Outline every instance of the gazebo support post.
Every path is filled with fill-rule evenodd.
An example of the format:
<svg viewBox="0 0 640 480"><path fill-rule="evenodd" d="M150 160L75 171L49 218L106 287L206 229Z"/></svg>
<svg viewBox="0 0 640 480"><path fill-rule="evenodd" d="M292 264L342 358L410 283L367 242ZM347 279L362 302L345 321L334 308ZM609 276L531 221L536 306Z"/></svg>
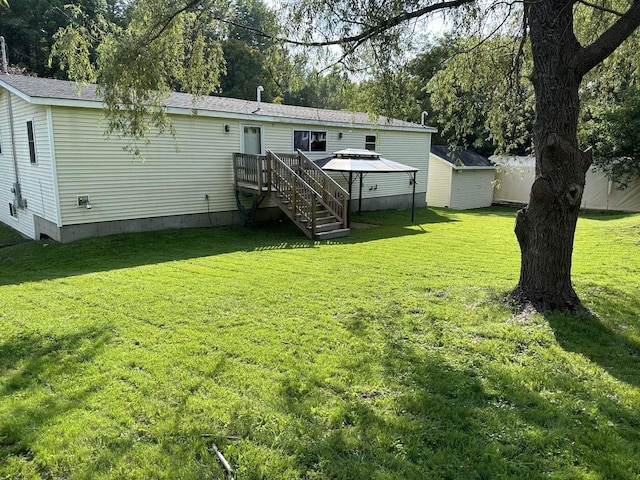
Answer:
<svg viewBox="0 0 640 480"><path fill-rule="evenodd" d="M416 182L416 178L417 172L413 172L413 178L412 187L413 185L412 194L412 201L411 218L411 222L414 223L415 200Z"/></svg>
<svg viewBox="0 0 640 480"><path fill-rule="evenodd" d="M353 176L353 172L351 170L349 173L348 185L348 189L349 197L347 208L347 228L350 228L351 224L351 205Z"/></svg>
<svg viewBox="0 0 640 480"><path fill-rule="evenodd" d="M359 192L359 197L358 210L359 216L361 213L362 196L363 180L363 172L360 172Z"/></svg>

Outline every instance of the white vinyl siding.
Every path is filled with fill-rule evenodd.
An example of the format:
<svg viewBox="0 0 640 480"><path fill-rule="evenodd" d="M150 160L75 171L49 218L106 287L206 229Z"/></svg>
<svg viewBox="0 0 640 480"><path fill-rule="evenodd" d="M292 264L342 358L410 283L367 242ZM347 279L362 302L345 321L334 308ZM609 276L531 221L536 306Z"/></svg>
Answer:
<svg viewBox="0 0 640 480"><path fill-rule="evenodd" d="M428 181L427 198L427 202L428 206L441 207L449 207L451 199L451 180L453 168L445 162L437 158L432 155L430 161L430 168Z"/></svg>
<svg viewBox="0 0 640 480"><path fill-rule="evenodd" d="M430 136L428 132L373 131L369 129L344 128L320 125L309 127L286 123L221 119L202 116L171 115L177 136L175 143L168 134L160 136L150 135L150 145L140 147L144 160L123 151L124 140L105 138L99 124L101 111L92 109L51 106L62 225L203 213L207 211L205 195L209 195L209 207L212 212L236 211L233 183L232 153L242 151L242 126L251 124L262 128L264 148L277 152L293 152L293 130L327 131L327 152L308 152L312 159L325 157L335 151L347 148L361 148L366 135L376 134L382 155L387 158L419 168L416 192L425 195ZM408 174L366 175L362 198L411 194L412 188ZM91 210L77 206L78 195L89 195L92 206ZM368 191L369 184L378 186L377 190ZM229 132L225 132L224 125L229 125Z"/></svg>
<svg viewBox="0 0 640 480"><path fill-rule="evenodd" d="M427 181L429 173L429 152L431 147L430 142L431 137L429 133L380 130L375 133L377 137L377 151L384 158L420 169L416 175L416 195L420 194L424 200L427 190ZM389 173L385 174L368 174L364 177L363 198L402 195L411 195L413 187L410 182L413 174L401 173ZM362 132L359 145L364 141L364 131ZM369 191L369 186L378 186L376 190Z"/></svg>
<svg viewBox="0 0 640 480"><path fill-rule="evenodd" d="M3 133L2 153L0 155L0 220L30 238L34 238L35 232L33 215L37 215L55 223L57 219L57 206L54 192L48 119L46 106L32 105L2 89L0 93L0 129ZM8 204L14 200L11 189L15 180L15 170L13 160L7 99L7 95L11 95L12 112L18 174L21 187L22 196L27 202L27 208L17 210L17 217L11 217ZM28 120L33 122L33 131L37 156L37 163L31 163L27 125Z"/></svg>
<svg viewBox="0 0 640 480"><path fill-rule="evenodd" d="M100 111L80 108L53 108L58 181L63 225L141 218L202 213L208 211L205 195L209 196L210 211L232 211L236 209L233 187L232 152L240 151L240 123L227 120L193 116L171 116L176 132L175 143L169 134L150 136L150 145L140 147L144 159L135 158L131 153L123 151L124 141L114 138L107 139L99 127ZM77 195L89 195L92 206L91 210L77 206ZM230 126L228 133L223 130L226 123Z"/></svg>
<svg viewBox="0 0 640 480"><path fill-rule="evenodd" d="M333 152L349 148L362 149L366 136L371 135L376 135L377 143L377 151L384 158L415 167L421 170L417 174L416 195L421 194L423 199L427 191L428 161L428 153L430 149L430 133L420 131L402 131L380 130L369 128L344 128L331 126L316 129L327 131L327 152L308 152L304 154L313 160L331 156ZM363 181L362 199L402 195L411 195L412 191L411 178L408 173L387 173L385 174L365 174ZM267 148L277 151L292 151L293 146L292 139L293 131L298 129L286 124L273 124L266 129ZM348 174L335 173L331 176L346 189ZM355 200L359 197L359 180L354 179L352 195ZM288 142L289 147L283 150L280 146L284 142ZM368 190L371 186L376 190Z"/></svg>
<svg viewBox="0 0 640 480"><path fill-rule="evenodd" d="M493 183L495 176L495 170L491 169L465 169L452 172L450 208L462 210L467 209L482 208L491 206L493 195Z"/></svg>

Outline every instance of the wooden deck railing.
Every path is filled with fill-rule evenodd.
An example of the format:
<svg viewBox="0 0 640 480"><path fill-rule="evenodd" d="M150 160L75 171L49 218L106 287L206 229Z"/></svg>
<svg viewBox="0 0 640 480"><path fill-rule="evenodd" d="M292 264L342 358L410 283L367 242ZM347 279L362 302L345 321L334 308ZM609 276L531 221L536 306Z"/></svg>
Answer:
<svg viewBox="0 0 640 480"><path fill-rule="evenodd" d="M233 163L235 175L235 188L237 189L239 185L249 185L256 186L259 191L267 191L270 184L269 172L266 163L266 156L260 155L241 153L233 153Z"/></svg>
<svg viewBox="0 0 640 480"><path fill-rule="evenodd" d="M234 153L233 158L235 189L258 191L264 196L268 194L276 196L278 201L288 212L300 226L306 225L307 233L311 233L311 238L315 238L318 212L323 212L321 221L337 225L343 229L347 229L349 193L300 151L295 154L276 154L268 150L266 155Z"/></svg>
<svg viewBox="0 0 640 480"><path fill-rule="evenodd" d="M316 191L321 193L322 202L326 208L346 226L347 222L349 194L344 188L319 167L302 152L299 150L294 154L275 154L282 160Z"/></svg>
<svg viewBox="0 0 640 480"><path fill-rule="evenodd" d="M315 238L316 216L320 195L291 168L281 159L275 154L269 151L267 153L267 165L270 167L272 186L276 193L280 197L280 201L291 209L291 215L295 218L308 222L308 228L310 228L311 238Z"/></svg>

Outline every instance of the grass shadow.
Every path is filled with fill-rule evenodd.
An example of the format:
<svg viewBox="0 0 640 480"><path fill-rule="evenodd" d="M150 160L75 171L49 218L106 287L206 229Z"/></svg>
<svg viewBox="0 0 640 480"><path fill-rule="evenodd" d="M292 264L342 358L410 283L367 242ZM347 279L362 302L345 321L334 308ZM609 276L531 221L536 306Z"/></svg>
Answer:
<svg viewBox="0 0 640 480"><path fill-rule="evenodd" d="M607 326L594 315L589 314L577 315L567 315L555 313L550 313L544 316L551 327L558 342L566 351L577 353L582 355L608 372L617 379L640 389L640 378L637 373L640 369L640 343L635 340L613 330Z"/></svg>
<svg viewBox="0 0 640 480"><path fill-rule="evenodd" d="M245 251L257 251L314 248L320 243L308 239L289 220L248 227L235 226L123 234L82 240L66 244L47 241L32 241L26 244L0 249L0 285L9 285L32 281L60 278L110 270ZM379 226L365 230L354 230L351 236L328 241L332 243L352 244L402 236L428 233L424 229L410 223L405 217L406 211L375 212L375 223ZM416 224L436 223L450 221L446 217L428 209L423 209L417 212Z"/></svg>
<svg viewBox="0 0 640 480"><path fill-rule="evenodd" d="M90 328L65 335L25 334L5 338L0 345L0 401L4 415L0 422L0 463L6 463L10 457L20 457L28 459L33 456L31 447L43 428L48 427L59 417L64 416L70 411L81 408L86 398L92 394L98 387L84 384L80 379L84 368L103 350L110 338L109 330L100 328ZM76 378L77 383L70 384L70 378Z"/></svg>
<svg viewBox="0 0 640 480"><path fill-rule="evenodd" d="M337 391L323 379L317 378L301 368L295 375L284 379L278 390L280 397L279 405L283 415L297 419L299 435L287 437L281 447L294 456L302 478L364 479L371 478L395 478L414 479L429 478L430 474L437 472L438 478L473 478L479 466L470 464L469 449L476 442L478 460L482 457L482 443L467 433L474 422L475 411L486 402L486 396L474 372L453 368L440 358L409 349L390 346L384 359L389 379L388 385L375 388L365 387L359 376L371 366L364 362L347 363L344 367L353 373L352 386L348 391ZM244 433L252 436L255 442L269 441L251 434L252 428L246 428ZM371 364L381 360L376 356L371 356ZM402 388L391 388L397 381Z"/></svg>
<svg viewBox="0 0 640 480"><path fill-rule="evenodd" d="M589 210L587 211L581 210L580 215L581 217L593 220L606 221L617 220L629 217L629 216L638 215L638 213L608 210Z"/></svg>
<svg viewBox="0 0 640 480"><path fill-rule="evenodd" d="M473 209L465 210L463 211L465 215L473 216L494 217L507 218L511 218L515 219L515 216L519 208L514 206L509 206L495 205L490 207ZM456 210L448 210L454 212ZM445 209L438 209L441 210L447 210Z"/></svg>

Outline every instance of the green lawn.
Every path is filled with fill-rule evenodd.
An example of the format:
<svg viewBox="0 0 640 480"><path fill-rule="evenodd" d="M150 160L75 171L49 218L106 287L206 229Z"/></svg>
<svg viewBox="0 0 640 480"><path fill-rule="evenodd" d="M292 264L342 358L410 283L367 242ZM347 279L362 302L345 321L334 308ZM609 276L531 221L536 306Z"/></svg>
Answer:
<svg viewBox="0 0 640 480"><path fill-rule="evenodd" d="M15 230L0 222L0 247L8 245L12 245L21 242L25 241L25 238L19 233Z"/></svg>
<svg viewBox="0 0 640 480"><path fill-rule="evenodd" d="M107 478L224 478L224 472L211 449L214 442L235 469L235 479L637 479L640 471L640 215L588 214L579 220L574 258L574 285L593 316L517 315L499 301L518 279L519 253L513 232L514 210L489 209L465 213L423 208L416 213L416 225L409 225L408 212L365 213L353 221L377 226L355 229L349 238L312 244L287 222L259 228L230 227L115 236L63 245L42 241L0 248L0 478L92 479Z"/></svg>

